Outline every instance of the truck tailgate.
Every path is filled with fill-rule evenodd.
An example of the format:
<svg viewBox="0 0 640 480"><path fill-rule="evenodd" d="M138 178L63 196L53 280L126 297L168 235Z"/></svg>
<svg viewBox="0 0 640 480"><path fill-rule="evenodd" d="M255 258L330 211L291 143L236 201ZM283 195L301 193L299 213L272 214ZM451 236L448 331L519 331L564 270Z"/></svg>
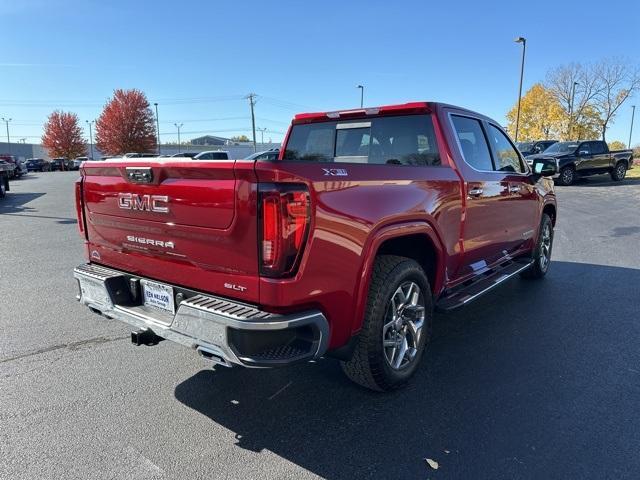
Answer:
<svg viewBox="0 0 640 480"><path fill-rule="evenodd" d="M212 162L155 158L142 160L115 160L99 162L85 162L82 167L84 208L87 227L88 253L91 261L157 280L258 303L257 190L253 162L219 161Z"/></svg>

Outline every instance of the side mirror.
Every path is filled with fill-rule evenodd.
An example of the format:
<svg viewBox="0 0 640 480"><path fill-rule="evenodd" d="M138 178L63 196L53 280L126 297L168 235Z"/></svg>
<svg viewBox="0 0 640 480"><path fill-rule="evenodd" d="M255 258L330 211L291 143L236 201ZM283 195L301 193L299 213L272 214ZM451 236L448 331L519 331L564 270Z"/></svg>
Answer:
<svg viewBox="0 0 640 480"><path fill-rule="evenodd" d="M547 177L552 176L558 173L558 169L557 167L556 160L552 158L538 158L533 161L532 167L533 173L542 177Z"/></svg>

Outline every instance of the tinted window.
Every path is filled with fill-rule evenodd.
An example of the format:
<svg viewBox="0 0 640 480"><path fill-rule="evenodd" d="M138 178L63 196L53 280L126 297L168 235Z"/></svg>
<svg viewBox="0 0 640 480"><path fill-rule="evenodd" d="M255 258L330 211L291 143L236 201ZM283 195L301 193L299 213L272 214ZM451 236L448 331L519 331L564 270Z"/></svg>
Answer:
<svg viewBox="0 0 640 480"><path fill-rule="evenodd" d="M591 149L591 153L595 155L606 153L605 152L604 146L602 142L590 142Z"/></svg>
<svg viewBox="0 0 640 480"><path fill-rule="evenodd" d="M228 159L228 154L225 152L214 152L211 154L211 158L215 160L224 160Z"/></svg>
<svg viewBox="0 0 640 480"><path fill-rule="evenodd" d="M492 144L496 157L495 161L496 165L496 170L500 171L521 173L525 171L517 151L512 145L505 134L499 129L492 125L489 125L489 140Z"/></svg>
<svg viewBox="0 0 640 480"><path fill-rule="evenodd" d="M591 154L591 150L589 144L590 143L584 143L580 145L578 151L578 155L589 155Z"/></svg>
<svg viewBox="0 0 640 480"><path fill-rule="evenodd" d="M378 117L370 120L318 123L306 125L294 125L284 155L284 160L302 160L313 161L362 163L427 166L440 165L440 158L437 146L431 117L427 115L412 115L393 117Z"/></svg>
<svg viewBox="0 0 640 480"><path fill-rule="evenodd" d="M334 140L336 128L336 122L328 122L324 123L315 123L303 125L295 125L292 129L287 145L284 157L285 160L318 161L325 162L329 162L333 161L334 146Z"/></svg>
<svg viewBox="0 0 640 480"><path fill-rule="evenodd" d="M458 116L451 116L465 162L477 170L490 171L494 170L488 146L479 121L471 118Z"/></svg>

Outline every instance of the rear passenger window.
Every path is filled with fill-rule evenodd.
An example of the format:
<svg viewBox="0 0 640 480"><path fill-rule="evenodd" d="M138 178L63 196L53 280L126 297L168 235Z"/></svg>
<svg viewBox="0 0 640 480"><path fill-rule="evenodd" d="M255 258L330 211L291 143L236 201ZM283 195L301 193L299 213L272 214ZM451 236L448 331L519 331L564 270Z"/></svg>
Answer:
<svg viewBox="0 0 640 480"><path fill-rule="evenodd" d="M602 142L590 142L591 148L591 154L596 155L605 153L605 151L604 146Z"/></svg>
<svg viewBox="0 0 640 480"><path fill-rule="evenodd" d="M489 125L489 139L493 146L496 157L495 161L496 165L496 170L506 172L523 173L525 170L517 151L512 145L504 133L493 125Z"/></svg>
<svg viewBox="0 0 640 480"><path fill-rule="evenodd" d="M452 120L465 162L477 170L486 171L493 171L493 166L489 149L480 123L478 120L467 117L452 115Z"/></svg>
<svg viewBox="0 0 640 480"><path fill-rule="evenodd" d="M327 122L293 126L284 155L284 160L298 160L330 162L383 164L391 165L436 166L441 164L440 158L431 117L427 115L409 115L392 117L377 117L370 120L355 120L339 122Z"/></svg>

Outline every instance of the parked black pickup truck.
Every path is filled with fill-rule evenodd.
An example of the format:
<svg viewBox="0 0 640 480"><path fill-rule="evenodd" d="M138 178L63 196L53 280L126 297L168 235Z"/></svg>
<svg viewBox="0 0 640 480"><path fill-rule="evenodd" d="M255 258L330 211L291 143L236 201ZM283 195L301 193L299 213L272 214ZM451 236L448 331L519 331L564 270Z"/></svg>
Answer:
<svg viewBox="0 0 640 480"><path fill-rule="evenodd" d="M3 198L9 189L9 179L16 166L1 159L0 160L0 198Z"/></svg>
<svg viewBox="0 0 640 480"><path fill-rule="evenodd" d="M553 144L557 143L557 140L543 140L539 141L518 142L516 145L520 152L525 156L533 155L542 153Z"/></svg>
<svg viewBox="0 0 640 480"><path fill-rule="evenodd" d="M609 173L614 181L620 181L624 179L627 171L631 167L633 154L632 150L624 150L610 151L605 141L581 141L579 142L559 142L552 145L541 154L526 156L526 161L531 165L535 159L551 157L555 159L558 167L557 182L562 185L571 185L580 177Z"/></svg>

